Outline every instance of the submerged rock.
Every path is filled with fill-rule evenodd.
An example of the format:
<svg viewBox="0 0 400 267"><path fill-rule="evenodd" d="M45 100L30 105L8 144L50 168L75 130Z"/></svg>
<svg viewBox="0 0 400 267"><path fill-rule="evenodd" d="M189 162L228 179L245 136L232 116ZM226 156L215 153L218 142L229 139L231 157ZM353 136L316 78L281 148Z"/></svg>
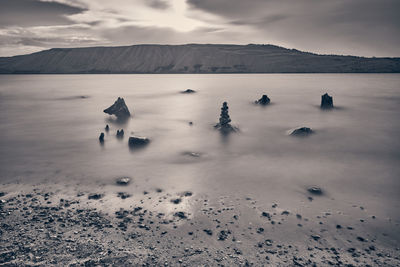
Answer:
<svg viewBox="0 0 400 267"><path fill-rule="evenodd" d="M237 129L230 124L231 120L228 112L229 106L228 108L227 102L224 102L221 108L221 112L219 120L219 124L218 122L214 127L221 131L223 133L228 133L236 130Z"/></svg>
<svg viewBox="0 0 400 267"><path fill-rule="evenodd" d="M321 188L319 187L313 186L307 189L309 193L310 192L311 194L318 195L322 195L323 192Z"/></svg>
<svg viewBox="0 0 400 267"><path fill-rule="evenodd" d="M99 140L102 144L104 141L104 133L102 132L99 137Z"/></svg>
<svg viewBox="0 0 400 267"><path fill-rule="evenodd" d="M258 100L255 101L256 104L265 105L269 104L270 102L270 98L266 95L262 95L262 97Z"/></svg>
<svg viewBox="0 0 400 267"><path fill-rule="evenodd" d="M305 127L299 127L301 128L292 129L294 130L289 130L289 135L294 136L307 136L313 133L313 130L311 128Z"/></svg>
<svg viewBox="0 0 400 267"><path fill-rule="evenodd" d="M187 90L181 92L181 93L186 94L196 93L196 91L191 89L187 89Z"/></svg>
<svg viewBox="0 0 400 267"><path fill-rule="evenodd" d="M183 155L192 157L196 158L201 157L201 154L197 152L191 152L187 151L182 153Z"/></svg>
<svg viewBox="0 0 400 267"><path fill-rule="evenodd" d="M333 108L333 98L326 93L325 94L321 96L321 108L324 109L328 109Z"/></svg>
<svg viewBox="0 0 400 267"><path fill-rule="evenodd" d="M106 113L112 115L114 115L119 118L126 118L130 116L130 113L128 107L127 107L123 98L118 97L118 98L113 105L103 111Z"/></svg>
<svg viewBox="0 0 400 267"><path fill-rule="evenodd" d="M128 141L129 147L133 148L134 147L141 147L147 145L150 141L151 140L145 137L133 136L131 136Z"/></svg>
<svg viewBox="0 0 400 267"><path fill-rule="evenodd" d="M118 137L116 138L123 138L124 136L124 131L122 128L121 130L117 130L116 136Z"/></svg>
<svg viewBox="0 0 400 267"><path fill-rule="evenodd" d="M132 178L126 177L121 177L116 180L116 184L121 185L128 185L130 183L131 179Z"/></svg>

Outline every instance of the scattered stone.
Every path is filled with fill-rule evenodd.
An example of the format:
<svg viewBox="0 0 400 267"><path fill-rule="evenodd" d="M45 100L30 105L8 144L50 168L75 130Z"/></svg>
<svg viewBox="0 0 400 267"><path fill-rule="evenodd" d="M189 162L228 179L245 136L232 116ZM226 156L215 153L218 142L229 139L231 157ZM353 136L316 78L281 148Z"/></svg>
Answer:
<svg viewBox="0 0 400 267"><path fill-rule="evenodd" d="M323 192L321 188L316 186L313 186L307 189L309 193L310 192L311 194L318 195L322 195L323 193Z"/></svg>
<svg viewBox="0 0 400 267"><path fill-rule="evenodd" d="M255 101L256 104L265 105L269 104L270 102L270 98L266 95L262 95L262 97L258 100Z"/></svg>
<svg viewBox="0 0 400 267"><path fill-rule="evenodd" d="M293 129L288 131L289 135L293 136L302 137L308 136L312 134L313 132L314 131L310 128L306 127L298 127L300 128Z"/></svg>
<svg viewBox="0 0 400 267"><path fill-rule="evenodd" d="M177 204L181 203L182 199L180 198L175 198L177 199L172 199L171 202L175 204Z"/></svg>
<svg viewBox="0 0 400 267"><path fill-rule="evenodd" d="M339 225L336 225L337 230L338 229L342 229L342 226L338 224Z"/></svg>
<svg viewBox="0 0 400 267"><path fill-rule="evenodd" d="M191 89L187 89L187 90L180 92L184 94L189 94L196 93L196 91Z"/></svg>
<svg viewBox="0 0 400 267"><path fill-rule="evenodd" d="M194 194L190 191L186 191L181 194L181 195L185 197L188 197L193 195Z"/></svg>
<svg viewBox="0 0 400 267"><path fill-rule="evenodd" d="M109 125L107 124L105 128L105 131L108 132L109 130Z"/></svg>
<svg viewBox="0 0 400 267"><path fill-rule="evenodd" d="M262 212L262 216L265 217L267 217L270 221L271 217L270 213L266 212Z"/></svg>
<svg viewBox="0 0 400 267"><path fill-rule="evenodd" d="M232 233L228 230L221 230L218 235L218 240L223 241L225 241L230 233Z"/></svg>
<svg viewBox="0 0 400 267"><path fill-rule="evenodd" d="M357 240L361 242L366 242L368 241L364 238L360 236L357 236Z"/></svg>
<svg viewBox="0 0 400 267"><path fill-rule="evenodd" d="M127 193L123 192L118 192L117 196L121 198L121 199L125 199L130 197L131 195Z"/></svg>
<svg viewBox="0 0 400 267"><path fill-rule="evenodd" d="M179 217L181 219L187 219L187 217L185 213L186 212L178 211L180 212L176 212L174 215L175 217Z"/></svg>
<svg viewBox="0 0 400 267"><path fill-rule="evenodd" d="M123 138L124 136L124 131L122 128L121 130L117 130L116 137L119 138Z"/></svg>
<svg viewBox="0 0 400 267"><path fill-rule="evenodd" d="M104 133L102 132L99 137L99 140L102 144L104 141Z"/></svg>
<svg viewBox="0 0 400 267"><path fill-rule="evenodd" d="M212 230L208 229L204 229L203 231L209 235L211 236L213 234Z"/></svg>
<svg viewBox="0 0 400 267"><path fill-rule="evenodd" d="M328 109L333 108L333 98L326 93L325 94L321 96L321 108L324 109Z"/></svg>
<svg viewBox="0 0 400 267"><path fill-rule="evenodd" d="M229 106L228 108L227 102L224 102L222 106L221 111L219 122L214 127L221 131L223 133L227 133L236 131L235 127L234 127L230 124L231 120L228 112Z"/></svg>
<svg viewBox="0 0 400 267"><path fill-rule="evenodd" d="M311 235L312 238L316 241L318 241L321 237L318 235Z"/></svg>
<svg viewBox="0 0 400 267"><path fill-rule="evenodd" d="M281 215L289 215L290 213L291 212L284 210L286 211L282 211Z"/></svg>
<svg viewBox="0 0 400 267"><path fill-rule="evenodd" d="M98 200L102 198L104 196L101 194L96 193L92 193L88 195L88 199Z"/></svg>
<svg viewBox="0 0 400 267"><path fill-rule="evenodd" d="M136 147L141 147L146 145L151 141L148 138L144 137L135 136L131 136L128 141L129 147L133 148Z"/></svg>
<svg viewBox="0 0 400 267"><path fill-rule="evenodd" d="M131 180L131 178L127 177L119 177L121 178L117 178L116 183L118 185L124 185L124 186L129 184Z"/></svg>
<svg viewBox="0 0 400 267"><path fill-rule="evenodd" d="M104 112L111 115L115 115L118 118L125 118L130 117L131 114L130 113L128 107L127 107L123 98L118 97L118 98L113 105L108 108L104 110Z"/></svg>
<svg viewBox="0 0 400 267"><path fill-rule="evenodd" d="M257 233L260 234L262 234L264 232L264 228L261 228L261 227L257 229Z"/></svg>

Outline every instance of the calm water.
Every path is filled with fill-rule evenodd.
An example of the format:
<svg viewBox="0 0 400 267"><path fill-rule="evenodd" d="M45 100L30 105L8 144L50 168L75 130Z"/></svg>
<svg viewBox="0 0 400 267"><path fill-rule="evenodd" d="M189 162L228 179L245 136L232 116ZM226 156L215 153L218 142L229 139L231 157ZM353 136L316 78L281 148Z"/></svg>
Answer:
<svg viewBox="0 0 400 267"><path fill-rule="evenodd" d="M114 183L115 176L127 175L134 177L135 187L142 183L173 190L186 190L213 195L227 194L250 195L264 201L296 201L303 198L306 186L318 185L325 189L329 197L351 202L355 200L366 202L372 207L399 210L400 175L400 75L327 74L267 75L36 75L0 76L0 182L43 183L59 182L94 185ZM218 119L223 100L228 102L233 123L242 130L224 139L212 126ZM112 104L118 96L124 97L133 117L125 124L115 124L102 110ZM127 140L131 132L151 139L151 145L139 151L129 151ZM298 139L287 136L285 131L297 126L310 126L317 133L309 138ZM337 109L326 112L319 110L320 96L326 92L332 95ZM251 103L267 93L273 103L264 109ZM98 137L107 123L111 126L103 147L99 145ZM122 141L115 138L115 131L121 128L125 130L125 137ZM197 94L183 95L178 92L189 88L197 90ZM202 155L198 158L188 157L184 152L197 152Z"/></svg>

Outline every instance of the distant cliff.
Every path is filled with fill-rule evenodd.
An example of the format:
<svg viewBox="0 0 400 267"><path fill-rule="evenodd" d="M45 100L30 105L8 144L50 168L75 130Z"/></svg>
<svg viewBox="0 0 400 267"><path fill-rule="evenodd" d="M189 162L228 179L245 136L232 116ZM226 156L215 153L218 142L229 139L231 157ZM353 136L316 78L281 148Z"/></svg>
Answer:
<svg viewBox="0 0 400 267"><path fill-rule="evenodd" d="M368 58L349 56L327 55L319 55L271 45L227 45L205 44L189 44L185 45L138 45L118 47L56 48L27 55L0 58L0 73L4 74L33 73L61 74L84 73L385 73L400 72L400 58Z"/></svg>

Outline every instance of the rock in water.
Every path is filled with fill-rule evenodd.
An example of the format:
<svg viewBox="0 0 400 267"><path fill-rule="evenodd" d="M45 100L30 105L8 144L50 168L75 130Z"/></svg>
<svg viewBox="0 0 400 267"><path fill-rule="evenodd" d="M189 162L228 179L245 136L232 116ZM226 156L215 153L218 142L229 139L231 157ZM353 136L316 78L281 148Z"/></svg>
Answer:
<svg viewBox="0 0 400 267"><path fill-rule="evenodd" d="M307 136L313 133L313 130L311 128L305 127L299 127L301 128L292 129L294 130L289 130L289 135L294 136L298 136L300 137Z"/></svg>
<svg viewBox="0 0 400 267"><path fill-rule="evenodd" d="M109 129L109 125L107 124L105 128L105 132L106 130L108 133Z"/></svg>
<svg viewBox="0 0 400 267"><path fill-rule="evenodd" d="M328 109L333 108L333 98L326 93L325 94L321 96L321 108L324 109Z"/></svg>
<svg viewBox="0 0 400 267"><path fill-rule="evenodd" d="M104 141L104 133L102 132L99 137L99 140L102 144Z"/></svg>
<svg viewBox="0 0 400 267"><path fill-rule="evenodd" d="M128 177L121 177L117 179L116 182L118 185L127 185L129 184L131 179Z"/></svg>
<svg viewBox="0 0 400 267"><path fill-rule="evenodd" d="M322 195L322 193L323 193L321 188L319 187L313 186L309 188L308 187L308 191L312 194L317 195Z"/></svg>
<svg viewBox="0 0 400 267"><path fill-rule="evenodd" d="M119 118L126 118L130 116L130 113L128 107L127 107L123 98L118 97L118 98L113 105L103 111L106 113L112 115L114 115Z"/></svg>
<svg viewBox="0 0 400 267"><path fill-rule="evenodd" d="M181 93L185 94L189 94L197 92L196 91L191 89L187 89L187 90L181 92Z"/></svg>
<svg viewBox="0 0 400 267"><path fill-rule="evenodd" d="M118 137L116 138L123 138L124 136L124 131L122 128L121 130L117 130L116 136Z"/></svg>
<svg viewBox="0 0 400 267"><path fill-rule="evenodd" d="M137 147L141 147L147 145L150 141L149 139L145 137L133 136L131 137L129 137L128 143L131 148Z"/></svg>
<svg viewBox="0 0 400 267"><path fill-rule="evenodd" d="M269 104L270 103L270 99L267 95L263 95L260 99L255 101L256 104L265 105Z"/></svg>
<svg viewBox="0 0 400 267"><path fill-rule="evenodd" d="M227 102L224 102L221 109L221 115L220 113L219 123L217 123L214 127L224 133L228 133L237 130L230 124L231 120L228 112L229 106L228 108Z"/></svg>

